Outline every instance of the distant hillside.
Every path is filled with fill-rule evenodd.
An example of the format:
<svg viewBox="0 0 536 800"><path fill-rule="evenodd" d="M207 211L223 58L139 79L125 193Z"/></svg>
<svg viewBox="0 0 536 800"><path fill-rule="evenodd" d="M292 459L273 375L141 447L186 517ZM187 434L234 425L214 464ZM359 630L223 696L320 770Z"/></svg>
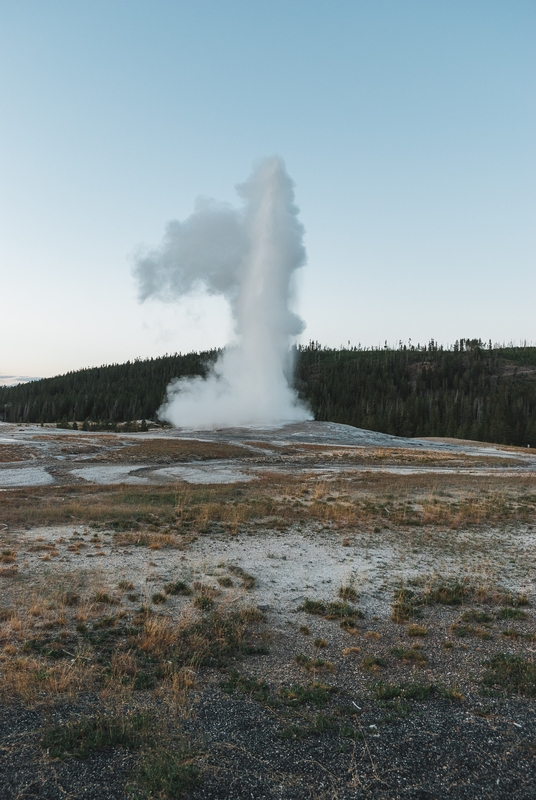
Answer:
<svg viewBox="0 0 536 800"><path fill-rule="evenodd" d="M401 436L434 436L464 438L523 446L536 446L536 347L491 348L478 340L461 340L452 349L446 350L432 342L423 348L380 349L363 351L355 350L325 350L314 344L302 350L297 365L296 380L301 394L308 399L317 419L344 423Z"/></svg>
<svg viewBox="0 0 536 800"><path fill-rule="evenodd" d="M462 340L448 351L432 342L424 347L401 347L397 349L328 349L314 343L297 350L295 383L300 396L309 403L316 419L343 423L402 436L445 436L536 447L536 347L490 348L479 340ZM55 422L71 420L113 423L138 419L155 419L167 385L173 377L204 374L219 351L209 351L144 360L80 371L19 386L0 388L0 414L6 421Z"/></svg>
<svg viewBox="0 0 536 800"><path fill-rule="evenodd" d="M21 422L56 422L88 419L95 422L117 422L144 419L156 419L156 413L164 398L166 387L174 377L200 375L205 375L208 367L215 359L220 351L214 350L206 352L167 356L81 370L12 387L0 387L0 417L6 421Z"/></svg>

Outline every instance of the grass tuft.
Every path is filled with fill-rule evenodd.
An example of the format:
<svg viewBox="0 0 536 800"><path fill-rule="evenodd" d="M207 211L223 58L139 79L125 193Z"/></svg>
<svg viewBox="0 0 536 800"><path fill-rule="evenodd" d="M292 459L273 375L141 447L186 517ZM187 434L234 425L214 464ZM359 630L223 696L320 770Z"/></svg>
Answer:
<svg viewBox="0 0 536 800"><path fill-rule="evenodd" d="M387 666L386 660L382 658L377 656L369 655L364 658L362 662L363 668L368 671L376 671Z"/></svg>
<svg viewBox="0 0 536 800"><path fill-rule="evenodd" d="M532 661L526 661L522 657L508 653L498 653L485 663L487 669L483 677L482 683L485 688L523 695L529 697L536 697L536 664Z"/></svg>
<svg viewBox="0 0 536 800"><path fill-rule="evenodd" d="M196 596L194 600L194 605L202 611L210 611L214 606L214 599L207 594L203 593Z"/></svg>
<svg viewBox="0 0 536 800"><path fill-rule="evenodd" d="M160 604L164 604L168 601L167 600L166 594L158 592L153 594L152 593L151 599L152 603L157 605Z"/></svg>
<svg viewBox="0 0 536 800"><path fill-rule="evenodd" d="M427 660L426 656L421 651L418 645L413 645L411 648L395 647L390 650L391 654L403 661L405 663L412 663L420 666L425 664Z"/></svg>
<svg viewBox="0 0 536 800"><path fill-rule="evenodd" d="M340 598L346 601L354 602L357 601L358 595L357 591L350 585L344 585L339 588L338 594Z"/></svg>
<svg viewBox="0 0 536 800"><path fill-rule="evenodd" d="M336 601L325 603L321 601L306 598L298 610L311 614L323 617L327 619L337 619L364 618L363 613L357 608L344 601Z"/></svg>
<svg viewBox="0 0 536 800"><path fill-rule="evenodd" d="M314 682L304 685L298 684L288 688L282 688L280 694L283 701L289 705L300 705L311 704L317 707L324 707L329 701L331 695L339 691L337 687L316 682Z"/></svg>
<svg viewBox="0 0 536 800"><path fill-rule="evenodd" d="M186 582L182 581L176 581L166 584L164 587L164 592L171 596L183 595L184 596L189 596L192 594L192 590Z"/></svg>
<svg viewBox="0 0 536 800"><path fill-rule="evenodd" d="M377 682L373 688L373 692L376 698L381 701L387 701L399 698L423 700L427 698L437 690L433 684L421 684L417 683L407 684L388 684L381 682Z"/></svg>
<svg viewBox="0 0 536 800"><path fill-rule="evenodd" d="M317 658L312 658L299 652L295 657L295 661L301 666L308 671L312 671L318 669L325 669L329 671L334 671L333 663Z"/></svg>
<svg viewBox="0 0 536 800"><path fill-rule="evenodd" d="M118 601L103 590L98 590L95 595L93 599L95 603L110 604L117 604Z"/></svg>
<svg viewBox="0 0 536 800"><path fill-rule="evenodd" d="M69 755L79 759L87 759L92 752L119 745L128 748L137 748L144 742L148 732L154 727L154 721L152 715L145 713L136 714L84 717L74 722L55 726L48 729L41 740L41 744L53 758L62 758Z"/></svg>
<svg viewBox="0 0 536 800"><path fill-rule="evenodd" d="M200 783L200 773L194 762L195 754L187 749L181 749L175 750L158 748L147 752L140 763L136 776L136 785L133 789L134 796L150 798L181 798Z"/></svg>
<svg viewBox="0 0 536 800"><path fill-rule="evenodd" d="M527 618L527 614L518 607L504 607L499 610L498 615L499 619L514 619L518 620Z"/></svg>
<svg viewBox="0 0 536 800"><path fill-rule="evenodd" d="M409 624L406 629L407 635L411 637L425 637L429 634L427 628L421 625L415 624Z"/></svg>
<svg viewBox="0 0 536 800"><path fill-rule="evenodd" d="M254 699L265 704L269 704L270 698L270 690L268 685L265 680L251 678L241 674L235 670L231 670L228 675L228 679L220 684L220 688L226 693L231 694L237 691L250 696Z"/></svg>
<svg viewBox="0 0 536 800"><path fill-rule="evenodd" d="M482 612L474 609L470 609L463 612L460 619L464 622L489 623L493 621L494 619L493 615L487 612Z"/></svg>
<svg viewBox="0 0 536 800"><path fill-rule="evenodd" d="M255 578L240 567L236 565L229 565L228 570L239 578L241 579L243 587L247 590L250 590L254 588L256 580Z"/></svg>

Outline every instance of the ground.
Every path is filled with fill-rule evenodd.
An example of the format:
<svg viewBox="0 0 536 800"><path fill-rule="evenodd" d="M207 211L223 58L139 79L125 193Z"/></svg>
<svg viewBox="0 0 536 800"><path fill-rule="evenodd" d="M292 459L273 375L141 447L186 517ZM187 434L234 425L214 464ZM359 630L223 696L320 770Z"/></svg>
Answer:
<svg viewBox="0 0 536 800"><path fill-rule="evenodd" d="M327 423L308 423L267 430L230 430L198 433L163 430L137 434L84 433L29 425L0 425L0 798L481 798L533 798L536 779L535 551L536 461L530 451L467 442L406 440Z"/></svg>

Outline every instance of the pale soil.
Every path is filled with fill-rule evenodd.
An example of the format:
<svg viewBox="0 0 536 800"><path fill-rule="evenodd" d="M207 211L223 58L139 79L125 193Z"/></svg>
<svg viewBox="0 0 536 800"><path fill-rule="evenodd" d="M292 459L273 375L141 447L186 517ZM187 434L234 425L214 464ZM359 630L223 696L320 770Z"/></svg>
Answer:
<svg viewBox="0 0 536 800"><path fill-rule="evenodd" d="M1 426L0 484L6 504L32 500L30 487L22 497L15 486L35 487L36 499L49 491L42 481L67 497L79 487L124 485L134 491L169 485L179 508L185 485L205 491L230 484L238 501L259 486L276 501L304 505L303 520L279 511L272 518L180 524L145 523L125 529L81 521L46 524L0 522L0 676L4 694L0 714L0 798L124 798L139 755L119 747L108 748L83 761L50 759L39 744L46 726L113 709L154 708L192 743L203 782L185 795L194 798L473 798L532 798L536 781L536 699L510 690L486 696L482 684L487 661L498 653L518 656L533 664L536 650L536 520L530 506L536 487L536 461L530 453L469 443L413 442L328 424L309 424L268 431L165 432L131 435L85 434L31 426ZM120 631L136 624L138 608L146 604L155 618L179 625L198 614L191 601L206 589L225 613L244 606L260 608L267 617L254 635L270 649L265 655L232 656L228 663L193 669L194 682L179 714L158 688L134 692L128 682L110 683L104 656L86 635L117 629L121 655L134 646ZM461 606L425 605L413 621L426 630L420 637L410 637L409 626L391 621L394 592L402 585L414 588L461 581L492 594L500 590L527 596L526 618L502 620L499 601L473 602L469 597ZM427 524L417 517L432 499L444 504L477 501L483 492L505 494L514 510L509 517L446 517ZM338 601L341 587L353 589L362 615L351 628L299 609L305 600ZM283 704L281 690L307 685L316 680L337 690L324 708ZM370 516L348 524L343 515L314 516L300 493L319 497L320 509L364 499L376 505ZM378 684L434 686L427 699L382 701L375 695ZM232 670L268 685L261 700L247 683L224 689ZM194 588L194 596L169 596L159 605L152 598L177 580ZM425 659L416 663L395 656L393 648L409 649L417 642ZM489 615L489 621L457 634L470 610ZM39 641L64 649L54 657L34 650ZM295 656L326 662L309 670ZM412 511L407 520L394 510L405 502ZM48 676L61 667L63 683L52 684ZM246 589L237 567L256 580ZM319 713L325 715L327 729L316 730ZM63 599L69 591L79 597L72 607ZM100 591L109 594L109 605L95 601ZM517 501L530 511L516 515ZM355 732L349 739L341 719Z"/></svg>
<svg viewBox="0 0 536 800"><path fill-rule="evenodd" d="M142 485L172 483L182 480L192 483L218 483L251 480L266 470L299 471L312 468L333 473L351 469L372 469L405 474L434 471L440 474L464 471L473 474L536 474L536 456L522 448L505 448L470 442L456 443L452 440L427 440L405 439L331 423L308 422L271 429L231 429L201 432L162 430L136 434L89 433L37 426L0 423L0 488L83 482L108 485L126 483ZM177 453L177 446L196 448L191 456ZM198 462L185 467L177 462Z"/></svg>
<svg viewBox="0 0 536 800"><path fill-rule="evenodd" d="M99 532L99 542L92 542L93 532L86 526L60 525L0 534L4 546L10 544L17 549L18 581L27 587L44 586L52 580L56 585L71 586L74 575L83 587L112 587L120 581L132 582L139 599L126 607L148 601L152 593L171 581L200 581L214 586L228 564L238 565L256 578L255 588L250 597L256 604L269 607L273 619L280 625L309 596L326 602L334 599L341 585L353 585L358 592L360 608L367 614L386 619L390 617L393 592L397 586L420 577L469 578L480 585L500 585L511 591L527 594L536 599L536 532L532 527L488 528L481 531L439 531L428 541L422 541L422 531L395 534L387 529L381 532L357 531L344 546L340 536L319 526L301 526L278 532L257 528L254 533L202 535L183 549L168 548L153 550L135 545L135 536L128 544L120 545L121 536L110 531ZM170 599L165 610L181 609L181 600Z"/></svg>

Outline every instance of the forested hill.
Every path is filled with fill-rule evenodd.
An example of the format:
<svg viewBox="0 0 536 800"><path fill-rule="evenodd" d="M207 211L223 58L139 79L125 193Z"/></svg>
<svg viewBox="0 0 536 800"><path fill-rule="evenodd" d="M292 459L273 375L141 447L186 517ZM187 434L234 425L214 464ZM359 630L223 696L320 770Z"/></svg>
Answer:
<svg viewBox="0 0 536 800"><path fill-rule="evenodd" d="M451 349L443 349L432 342L425 347L369 350L325 350L313 344L300 352L296 372L296 382L301 394L308 399L316 419L345 423L368 429L404 436L444 436L524 446L536 446L536 347L513 347L495 348L484 346L480 340L461 340Z"/></svg>
<svg viewBox="0 0 536 800"><path fill-rule="evenodd" d="M326 349L315 343L298 349L296 361L296 386L300 394L309 404L316 419L339 422L402 436L449 436L525 446L536 446L536 347L514 347L492 348L477 340L462 340L449 350L432 343L424 347L401 347L397 349ZM110 423L139 419L155 419L169 381L177 376L205 374L208 366L216 358L218 350L198 354L178 355L84 370L13 387L0 388L0 414L6 421L55 422L70 420Z"/></svg>
<svg viewBox="0 0 536 800"><path fill-rule="evenodd" d="M205 375L208 367L216 359L219 350L168 356L82 370L11 387L0 387L0 419L16 422L58 422L70 420L82 421L88 419L94 422L116 422L145 419L155 419L157 410L163 401L166 387L173 378L182 376Z"/></svg>

